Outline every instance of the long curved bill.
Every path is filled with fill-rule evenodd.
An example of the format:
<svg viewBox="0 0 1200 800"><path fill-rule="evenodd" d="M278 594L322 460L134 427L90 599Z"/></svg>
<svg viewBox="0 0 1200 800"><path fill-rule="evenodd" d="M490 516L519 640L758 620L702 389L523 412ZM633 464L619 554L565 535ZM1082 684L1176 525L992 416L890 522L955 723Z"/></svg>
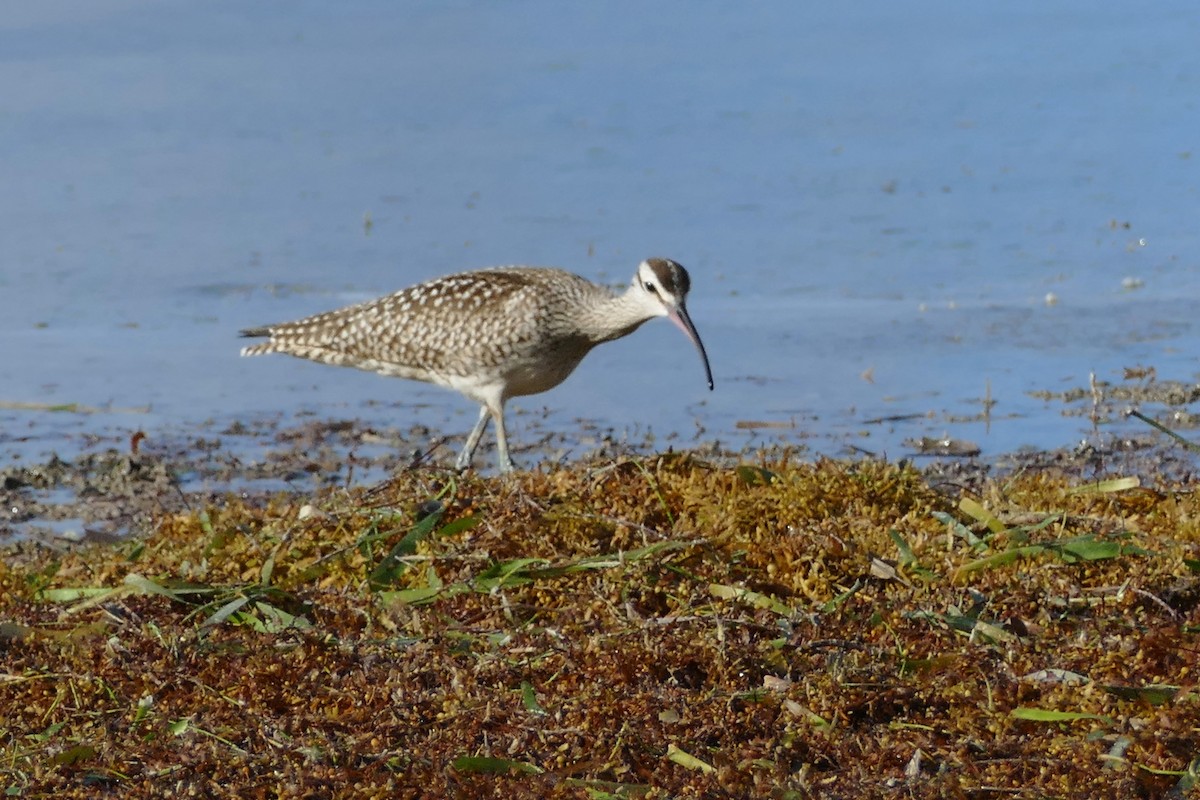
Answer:
<svg viewBox="0 0 1200 800"><path fill-rule="evenodd" d="M668 317L695 345L702 359L705 369L708 388L713 391L714 384L710 366L705 349L684 305L681 304L675 308L668 311Z"/></svg>

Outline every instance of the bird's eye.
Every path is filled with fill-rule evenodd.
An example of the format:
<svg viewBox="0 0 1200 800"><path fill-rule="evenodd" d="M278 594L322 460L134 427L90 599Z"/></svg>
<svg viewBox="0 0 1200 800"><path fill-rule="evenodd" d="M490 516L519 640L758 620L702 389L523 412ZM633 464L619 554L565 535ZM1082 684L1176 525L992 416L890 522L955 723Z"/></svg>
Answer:
<svg viewBox="0 0 1200 800"><path fill-rule="evenodd" d="M653 284L649 282L645 282L644 285L645 290L653 294L657 295L658 293L657 287Z"/></svg>

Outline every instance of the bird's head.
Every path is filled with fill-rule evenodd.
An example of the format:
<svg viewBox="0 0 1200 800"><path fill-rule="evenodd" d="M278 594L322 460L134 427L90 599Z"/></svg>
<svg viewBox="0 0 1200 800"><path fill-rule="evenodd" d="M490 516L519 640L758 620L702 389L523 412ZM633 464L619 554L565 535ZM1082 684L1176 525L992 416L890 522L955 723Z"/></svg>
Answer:
<svg viewBox="0 0 1200 800"><path fill-rule="evenodd" d="M686 298L690 288L690 276L682 265L672 260L663 258L650 258L640 263L633 281L634 288L639 292L641 301L650 315L668 317L694 343L703 361L709 389L714 388L711 370L704 347L686 309Z"/></svg>

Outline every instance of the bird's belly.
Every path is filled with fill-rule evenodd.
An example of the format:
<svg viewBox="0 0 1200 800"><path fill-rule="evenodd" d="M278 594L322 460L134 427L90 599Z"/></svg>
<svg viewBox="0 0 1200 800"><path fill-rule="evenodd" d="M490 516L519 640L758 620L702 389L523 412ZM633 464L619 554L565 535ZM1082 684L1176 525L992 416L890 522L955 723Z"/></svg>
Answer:
<svg viewBox="0 0 1200 800"><path fill-rule="evenodd" d="M570 361L536 362L516 364L507 369L504 376L505 394L510 397L531 395L547 391L561 383L567 378L579 363L580 359Z"/></svg>
<svg viewBox="0 0 1200 800"><path fill-rule="evenodd" d="M543 342L536 346L510 348L505 352L484 352L469 358L453 359L441 369L372 360L361 361L352 365L390 376L429 382L455 390L484 404L498 394L504 397L524 396L544 392L558 385L570 375L591 348L590 344L572 339L551 343Z"/></svg>
<svg viewBox="0 0 1200 800"><path fill-rule="evenodd" d="M537 362L511 364L502 369L478 371L469 375L443 374L404 375L447 387L481 403L487 403L498 395L505 398L536 394L546 391L558 385L572 372L578 361L570 364Z"/></svg>

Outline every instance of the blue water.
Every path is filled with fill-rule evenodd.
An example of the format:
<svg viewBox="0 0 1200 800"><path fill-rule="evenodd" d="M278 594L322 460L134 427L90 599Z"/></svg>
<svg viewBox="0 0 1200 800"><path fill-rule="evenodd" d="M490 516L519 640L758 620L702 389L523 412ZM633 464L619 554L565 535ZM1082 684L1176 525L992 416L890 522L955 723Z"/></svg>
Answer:
<svg viewBox="0 0 1200 800"><path fill-rule="evenodd" d="M794 440L835 455L854 445L899 455L905 437L952 435L977 441L987 453L1070 444L1090 435L1087 423L1025 392L1086 385L1089 373L1118 382L1125 366L1154 366L1160 379L1195 380L1200 342L1192 301L1199 289L1200 10L1181 0L1131 9L1087 3L757 3L348 2L64 0L8 8L0 22L0 316L0 403L77 403L114 410L87 415L0 409L0 444L27 441L40 451L86 446L90 435L144 429L154 438L259 415L310 413L466 432L476 410L445 390L285 359L238 359L238 328L299 317L460 269L512 263L561 265L603 282L625 283L642 257L665 254L689 266L694 282L689 308L710 353L718 389L710 394L692 346L662 321L596 351L563 387L513 405L550 414L547 423L570 432L579 416L616 429L739 445ZM990 424L953 421L978 412L988 391L996 402ZM745 421L796 422L796 429L739 429ZM921 417L884 426L867 420L911 413Z"/></svg>

